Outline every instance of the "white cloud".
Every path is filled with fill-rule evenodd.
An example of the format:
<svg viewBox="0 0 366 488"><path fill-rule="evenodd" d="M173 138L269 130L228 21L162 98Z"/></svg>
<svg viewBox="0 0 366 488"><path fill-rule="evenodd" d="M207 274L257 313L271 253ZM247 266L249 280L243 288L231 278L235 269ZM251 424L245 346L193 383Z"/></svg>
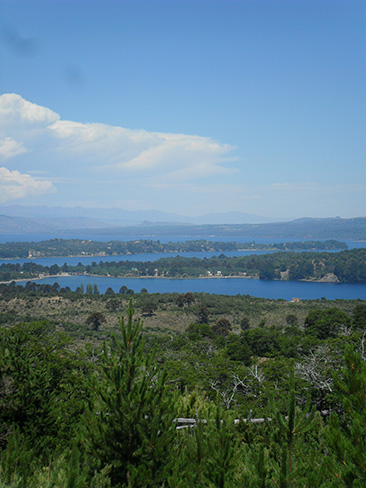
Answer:
<svg viewBox="0 0 366 488"><path fill-rule="evenodd" d="M7 201L32 196L37 196L42 194L55 192L55 190L51 182L47 181L41 181L34 178L27 174L22 174L18 171L11 171L4 167L0 167L0 203L3 203Z"/></svg>
<svg viewBox="0 0 366 488"><path fill-rule="evenodd" d="M207 176L226 172L225 163L234 159L227 156L235 147L226 144L222 144L209 138L192 135L150 132L143 130L135 130L95 123L84 124L78 122L61 120L55 112L24 100L21 96L13 94L0 95L0 136L14 139L31 151L32 157L27 160L33 167L22 167L24 171L41 171L47 169L53 176L62 177L71 171L74 176L82 177L87 168L89 178L93 174L95 178L103 178L104 174L118 178L135 175L139 177L142 184L150 178L156 178L173 181L177 178L188 181Z"/></svg>
<svg viewBox="0 0 366 488"><path fill-rule="evenodd" d="M226 144L221 144L208 138L191 135L149 132L142 130L133 130L101 124L84 124L61 120L49 126L57 139L57 150L71 158L78 157L78 165L85 165L100 172L106 170L110 173L140 174L146 178L150 177L168 179L172 181L176 178L190 180L228 171L222 164L233 159L226 155L235 148Z"/></svg>
<svg viewBox="0 0 366 488"><path fill-rule="evenodd" d="M113 167L122 171L127 170L134 172L144 171L160 181L162 177L166 180L171 181L188 181L216 174L232 172L223 166L223 162L233 161L235 158L229 158L225 155L235 148L225 144L220 144L208 138L178 134L168 134L156 133L155 135L158 139L158 143L141 152L134 158L124 163L118 163Z"/></svg>
<svg viewBox="0 0 366 488"><path fill-rule="evenodd" d="M25 153L29 151L24 147L23 143L15 141L15 140L10 137L3 138L5 139L0 140L0 161L2 162L17 155Z"/></svg>
<svg viewBox="0 0 366 488"><path fill-rule="evenodd" d="M57 190L57 197L52 200L52 204L70 205L82 201L89 201L102 206L114 201L139 201L152 208L157 205L165 208L168 203L162 200L166 197L174 204L185 200L190 185L200 186L202 195L210 177L214 180L219 174L221 180L232 172L227 163L235 160L231 155L234 147L206 137L175 133L151 132L97 123L82 123L75 121L61 120L58 114L47 108L29 102L15 94L0 95L0 160L6 161L9 169L2 168L0 187L0 201L31 196L35 198L42 194ZM178 183L189 185L185 188L173 189ZM161 185L171 186L171 190L162 192Z"/></svg>
<svg viewBox="0 0 366 488"><path fill-rule="evenodd" d="M22 130L30 129L34 130L35 129L45 128L57 121L59 118L58 114L49 109L27 101L17 94L12 93L10 94L4 94L0 96L0 131L13 131L14 129L18 132Z"/></svg>

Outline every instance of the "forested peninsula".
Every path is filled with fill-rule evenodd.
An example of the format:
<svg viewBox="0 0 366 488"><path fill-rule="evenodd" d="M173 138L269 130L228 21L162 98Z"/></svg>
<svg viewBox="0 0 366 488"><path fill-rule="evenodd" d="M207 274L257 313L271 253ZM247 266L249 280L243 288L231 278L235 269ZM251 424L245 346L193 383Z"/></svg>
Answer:
<svg viewBox="0 0 366 488"><path fill-rule="evenodd" d="M366 248L341 251L336 253L324 252L278 252L266 254L237 257L227 257L223 254L209 258L191 258L179 256L144 262L139 261L95 262L85 265L81 263L74 265L61 265L44 266L31 262L27 262L22 265L18 264L3 263L0 267L0 281L4 282L19 279L32 279L41 278L49 275L56 276L61 273L115 277L140 277L183 278L232 277L255 278L266 280L301 280L352 283L366 283Z"/></svg>
<svg viewBox="0 0 366 488"><path fill-rule="evenodd" d="M126 241L114 240L105 242L77 239L63 239L58 238L37 242L8 242L0 245L0 259L34 258L53 257L86 256L104 256L152 253L187 252L222 252L242 250L275 251L329 250L338 250L347 249L347 244L336 240L287 242L272 244L257 243L252 241L246 243L228 242L217 242L201 239L182 242L174 242L162 243L158 240L142 240Z"/></svg>

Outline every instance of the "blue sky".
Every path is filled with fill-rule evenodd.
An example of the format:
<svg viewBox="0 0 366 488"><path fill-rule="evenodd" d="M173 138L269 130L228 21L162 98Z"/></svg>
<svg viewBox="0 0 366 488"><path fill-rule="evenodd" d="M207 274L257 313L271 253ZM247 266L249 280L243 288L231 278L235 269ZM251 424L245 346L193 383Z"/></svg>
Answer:
<svg viewBox="0 0 366 488"><path fill-rule="evenodd" d="M0 60L0 204L9 204L117 207L133 210L154 209L195 216L210 212L240 211L276 218L366 216L365 111L366 66L365 61L366 5L364 1L260 0L250 1L212 0L176 1L0 0L1 35Z"/></svg>

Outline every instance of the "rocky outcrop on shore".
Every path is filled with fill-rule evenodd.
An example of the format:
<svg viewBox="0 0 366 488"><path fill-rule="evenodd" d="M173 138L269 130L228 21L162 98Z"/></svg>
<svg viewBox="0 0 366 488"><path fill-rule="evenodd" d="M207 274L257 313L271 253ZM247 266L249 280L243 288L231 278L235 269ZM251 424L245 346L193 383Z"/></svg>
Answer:
<svg viewBox="0 0 366 488"><path fill-rule="evenodd" d="M329 273L325 275L320 279L318 280L319 282L334 283L339 283L339 280L337 276L333 273Z"/></svg>

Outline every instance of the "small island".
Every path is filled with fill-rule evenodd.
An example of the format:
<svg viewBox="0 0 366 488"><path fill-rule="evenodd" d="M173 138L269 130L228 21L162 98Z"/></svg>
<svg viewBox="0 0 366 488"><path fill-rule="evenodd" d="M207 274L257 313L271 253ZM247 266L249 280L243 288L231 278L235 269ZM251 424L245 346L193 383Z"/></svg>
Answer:
<svg viewBox="0 0 366 488"><path fill-rule="evenodd" d="M61 266L54 264L50 266L43 266L34 262L16 263L3 263L0 267L0 281L39 279L49 276L56 276L66 274L113 277L136 278L216 278L233 277L252 278L266 280L301 280L327 282L354 283L366 283L366 248L335 252L277 252L244 256L228 257L223 254L209 258L187 257L178 256L162 258L152 261L104 261L73 265L65 264Z"/></svg>

